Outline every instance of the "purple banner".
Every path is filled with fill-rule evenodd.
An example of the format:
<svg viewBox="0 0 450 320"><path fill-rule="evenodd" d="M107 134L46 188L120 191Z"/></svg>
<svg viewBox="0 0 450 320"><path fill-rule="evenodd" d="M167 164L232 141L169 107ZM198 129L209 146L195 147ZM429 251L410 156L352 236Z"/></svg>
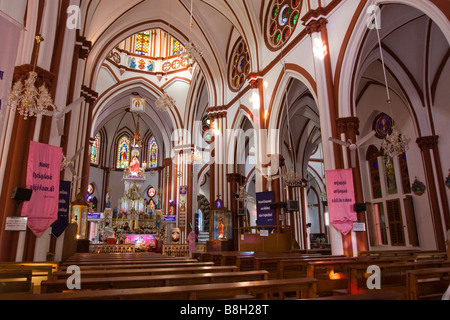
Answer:
<svg viewBox="0 0 450 320"><path fill-rule="evenodd" d="M270 206L274 201L274 193L270 191L271 192L267 192L257 193L256 196L257 218L257 226L271 226L275 225L275 210L271 209ZM273 227L269 228L265 228L271 233L274 228Z"/></svg>
<svg viewBox="0 0 450 320"><path fill-rule="evenodd" d="M58 220L53 223L52 228L52 234L57 237L58 237L64 232L68 225L69 219L70 202L71 186L71 181L61 181L60 184L59 200L58 213Z"/></svg>

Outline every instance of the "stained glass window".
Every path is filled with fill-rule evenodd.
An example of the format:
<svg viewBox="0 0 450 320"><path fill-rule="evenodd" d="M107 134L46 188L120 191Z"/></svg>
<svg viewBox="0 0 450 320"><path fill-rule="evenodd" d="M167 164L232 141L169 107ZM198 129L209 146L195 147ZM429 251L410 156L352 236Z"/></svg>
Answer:
<svg viewBox="0 0 450 320"><path fill-rule="evenodd" d="M250 58L247 46L241 37L237 42L234 48L230 63L229 80L229 85L233 91L237 91L243 87L245 80L250 72L251 66Z"/></svg>
<svg viewBox="0 0 450 320"><path fill-rule="evenodd" d="M368 149L366 159L369 163L369 171L371 179L372 194L374 199L382 198L383 194L382 193L381 181L380 177L379 164L378 157L382 156L381 152L374 145L370 145Z"/></svg>
<svg viewBox="0 0 450 320"><path fill-rule="evenodd" d="M384 166L385 172L384 170L385 176L386 186L388 194L392 195L393 194L397 194L397 189L396 176L393 159L387 155L384 155Z"/></svg>
<svg viewBox="0 0 450 320"><path fill-rule="evenodd" d="M149 167L152 168L156 168L158 164L158 146L156 142L156 139L153 137L149 142Z"/></svg>
<svg viewBox="0 0 450 320"><path fill-rule="evenodd" d="M125 136L119 140L118 148L117 161L117 168L121 169L125 168L125 164L129 163L130 157L130 140Z"/></svg>
<svg viewBox="0 0 450 320"><path fill-rule="evenodd" d="M181 44L178 40L173 40L173 55L177 55L183 48Z"/></svg>
<svg viewBox="0 0 450 320"><path fill-rule="evenodd" d="M266 20L266 42L269 48L274 51L279 49L289 40L298 24L300 13L302 9L302 0L279 0L277 1L272 1L272 3L269 7Z"/></svg>
<svg viewBox="0 0 450 320"><path fill-rule="evenodd" d="M380 138L378 139L383 139L388 135L392 133L392 130L393 122L392 118L387 115L383 113L381 113L381 114L377 116L373 124L373 129L374 129L376 133L376 137Z"/></svg>
<svg viewBox="0 0 450 320"><path fill-rule="evenodd" d="M92 146L91 153L91 164L96 165L100 164L99 163L99 156L100 150L101 138L100 133L98 133L95 138L95 140Z"/></svg>
<svg viewBox="0 0 450 320"><path fill-rule="evenodd" d="M206 117L203 119L202 126L202 134L205 141L209 143L210 142L211 142L212 135L211 126L211 122L210 118Z"/></svg>
<svg viewBox="0 0 450 320"><path fill-rule="evenodd" d="M141 32L136 35L135 44L135 54L150 56L150 31L143 31L145 32Z"/></svg>

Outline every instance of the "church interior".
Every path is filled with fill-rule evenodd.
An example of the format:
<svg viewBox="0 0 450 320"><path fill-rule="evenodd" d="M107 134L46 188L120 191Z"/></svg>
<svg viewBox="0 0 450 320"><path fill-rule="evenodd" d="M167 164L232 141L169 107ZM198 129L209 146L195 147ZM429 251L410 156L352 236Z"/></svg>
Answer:
<svg viewBox="0 0 450 320"><path fill-rule="evenodd" d="M450 119L450 2L438 0L241 0L123 0L0 0L0 141L0 299L50 300L137 299L160 300L244 299L361 300L403 300L450 299L450 136L445 129ZM81 274L81 282L68 285L73 265Z"/></svg>

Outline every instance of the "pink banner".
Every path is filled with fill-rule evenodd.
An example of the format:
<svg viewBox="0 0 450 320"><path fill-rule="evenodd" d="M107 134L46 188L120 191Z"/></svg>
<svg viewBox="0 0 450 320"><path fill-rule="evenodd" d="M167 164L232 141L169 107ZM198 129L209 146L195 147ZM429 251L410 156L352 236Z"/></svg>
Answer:
<svg viewBox="0 0 450 320"><path fill-rule="evenodd" d="M327 185L328 203L330 222L338 231L345 235L351 231L353 227L353 222L357 222L357 215L354 210L355 198L354 194L353 175L352 169L341 170L327 171L326 174Z"/></svg>
<svg viewBox="0 0 450 320"><path fill-rule="evenodd" d="M28 216L28 226L38 238L57 220L58 216L59 189L60 183L60 175L62 156L62 148L52 146L31 141L30 144L29 156L27 170L27 188L33 191L30 201L24 203L21 216Z"/></svg>

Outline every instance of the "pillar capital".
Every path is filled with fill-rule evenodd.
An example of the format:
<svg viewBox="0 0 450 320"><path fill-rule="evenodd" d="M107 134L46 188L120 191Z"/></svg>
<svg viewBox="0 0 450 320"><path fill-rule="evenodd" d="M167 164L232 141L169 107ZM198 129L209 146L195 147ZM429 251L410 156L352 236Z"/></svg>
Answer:
<svg viewBox="0 0 450 320"><path fill-rule="evenodd" d="M421 150L422 151L429 150L434 148L438 145L439 137L440 136L434 135L433 136L429 136L421 137L416 140L416 142Z"/></svg>
<svg viewBox="0 0 450 320"><path fill-rule="evenodd" d="M337 128L339 134L354 135L359 135L359 126L360 122L359 118L355 117L347 117L345 118L340 118L336 119Z"/></svg>
<svg viewBox="0 0 450 320"><path fill-rule="evenodd" d="M309 34L318 33L325 29L328 22L328 20L322 17L323 18L320 18L308 21L309 22L305 25L308 33Z"/></svg>
<svg viewBox="0 0 450 320"><path fill-rule="evenodd" d="M226 174L227 178L227 182L230 183L236 183L241 184L245 182L245 177L238 173L237 173Z"/></svg>

